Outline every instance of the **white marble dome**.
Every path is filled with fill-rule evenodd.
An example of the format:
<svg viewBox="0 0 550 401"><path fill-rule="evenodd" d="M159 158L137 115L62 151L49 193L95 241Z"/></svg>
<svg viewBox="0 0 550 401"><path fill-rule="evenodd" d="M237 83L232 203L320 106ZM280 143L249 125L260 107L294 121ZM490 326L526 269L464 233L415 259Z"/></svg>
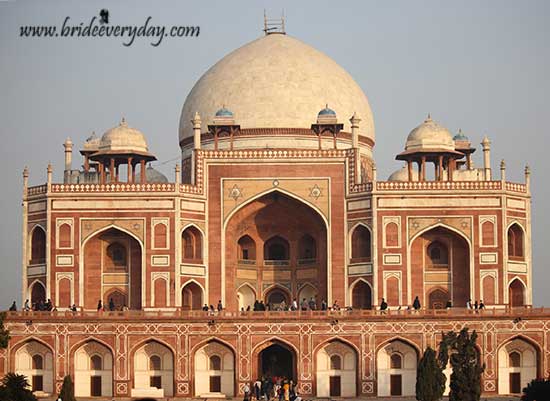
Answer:
<svg viewBox="0 0 550 401"><path fill-rule="evenodd" d="M119 125L110 129L106 132L104 134L99 142L99 152L107 152L112 153L116 152L125 153L148 153L148 146L144 134L135 128L129 127L124 118Z"/></svg>
<svg viewBox="0 0 550 401"><path fill-rule="evenodd" d="M455 151L455 146L453 137L449 130L432 120L429 115L428 118L421 124L411 131L407 138L405 149L407 151Z"/></svg>
<svg viewBox="0 0 550 401"><path fill-rule="evenodd" d="M374 126L372 114L368 101L362 90L348 73L333 60L321 52L298 40L282 33L271 33L251 42L228 54L207 71L194 86L185 101L180 118L179 136L180 141L193 135L191 120L197 111L201 116L203 133L208 124L212 124L216 111L224 106L233 112L235 121L242 128L310 128L316 121L319 112L327 103L338 117L338 122L344 124L344 131L351 132L349 119L355 111L360 120L359 134L370 138L374 141Z"/></svg>

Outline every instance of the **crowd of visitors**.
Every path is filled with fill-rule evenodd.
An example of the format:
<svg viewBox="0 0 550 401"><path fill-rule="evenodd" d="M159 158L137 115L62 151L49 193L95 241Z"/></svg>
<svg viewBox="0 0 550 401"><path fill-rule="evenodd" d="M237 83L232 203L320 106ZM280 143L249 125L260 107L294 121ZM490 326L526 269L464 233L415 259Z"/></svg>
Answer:
<svg viewBox="0 0 550 401"><path fill-rule="evenodd" d="M292 379L285 377L274 376L272 377L263 377L250 384L246 383L243 389L244 393L244 401L300 401L301 399L298 395L295 384Z"/></svg>

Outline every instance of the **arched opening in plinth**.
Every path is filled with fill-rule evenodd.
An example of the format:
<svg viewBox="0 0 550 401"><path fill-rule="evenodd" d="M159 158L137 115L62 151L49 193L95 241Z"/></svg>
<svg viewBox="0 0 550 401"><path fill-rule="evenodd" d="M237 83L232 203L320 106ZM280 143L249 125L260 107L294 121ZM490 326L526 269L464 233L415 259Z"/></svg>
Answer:
<svg viewBox="0 0 550 401"><path fill-rule="evenodd" d="M165 345L155 341L149 341L140 347L134 354L134 387L132 390L132 396L140 396L171 397L174 393L174 357L172 351Z"/></svg>
<svg viewBox="0 0 550 401"><path fill-rule="evenodd" d="M297 373L297 360L295 352L291 347L281 342L275 342L262 349L258 354L258 376L269 378L278 377L285 378L296 381Z"/></svg>
<svg viewBox="0 0 550 401"><path fill-rule="evenodd" d="M30 390L37 395L53 395L53 353L51 349L42 343L31 339L16 350L15 357L15 373L26 376L30 386Z"/></svg>
<svg viewBox="0 0 550 401"><path fill-rule="evenodd" d="M235 355L232 349L228 346L220 342L213 340L204 345L195 352L194 361L194 393L196 397L220 398L220 394L229 397L233 397L235 392Z"/></svg>
<svg viewBox="0 0 550 401"><path fill-rule="evenodd" d="M91 340L80 347L74 354L74 386L75 396L80 397L112 397L113 393L113 354L109 348L97 341Z"/></svg>
<svg viewBox="0 0 550 401"><path fill-rule="evenodd" d="M435 288L429 293L428 302L428 307L431 309L445 309L447 302L450 298L448 291L444 290L440 288Z"/></svg>
<svg viewBox="0 0 550 401"><path fill-rule="evenodd" d="M243 306L236 297L227 295L236 293L245 281L257 290L257 297L267 303L281 304L284 299L286 305L300 296L300 289L309 284L316 289L318 300L327 299L327 262L328 258L327 243L327 224L321 212L308 203L278 189L251 200L240 206L228 219L225 225L225 246L225 273L222 280L226 297L226 308L235 310ZM285 288L289 290L270 290L271 287Z"/></svg>
<svg viewBox="0 0 550 401"><path fill-rule="evenodd" d="M334 340L325 345L317 352L316 363L316 387L317 397L323 398L330 397L356 397L357 393L357 352L350 345L338 340Z"/></svg>
<svg viewBox="0 0 550 401"><path fill-rule="evenodd" d="M499 348L498 355L498 394L520 394L523 388L532 380L538 377L539 351L530 341L520 337L516 337Z"/></svg>
<svg viewBox="0 0 550 401"><path fill-rule="evenodd" d="M378 396L413 396L415 392L416 375L419 356L417 349L407 342L399 339L392 340L377 351L377 382Z"/></svg>

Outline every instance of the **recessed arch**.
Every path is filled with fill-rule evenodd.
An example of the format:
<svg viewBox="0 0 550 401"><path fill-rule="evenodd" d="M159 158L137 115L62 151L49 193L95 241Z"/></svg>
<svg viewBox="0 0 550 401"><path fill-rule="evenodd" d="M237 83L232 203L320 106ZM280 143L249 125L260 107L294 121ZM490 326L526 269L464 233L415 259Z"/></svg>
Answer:
<svg viewBox="0 0 550 401"><path fill-rule="evenodd" d="M135 305L127 305L134 309L141 309L142 306L146 297L146 285L145 281L146 273L145 247L141 238L137 235L129 230L122 227L117 224L109 224L90 233L84 238L81 240L81 244L79 252L79 277L85 277L85 262L84 258L86 247L89 241L111 230L115 230L127 235L132 239L136 241L139 246L139 249L141 257L140 278L135 280L139 283L140 290L136 288L136 292L140 295L136 299L136 303L139 297L139 303ZM85 288L84 284L85 280L80 279L79 282L79 305L86 307L85 302ZM90 309L95 308L95 305L91 305L86 306ZM96 299L89 301L95 303ZM129 295L133 298L132 294Z"/></svg>
<svg viewBox="0 0 550 401"><path fill-rule="evenodd" d="M308 206L312 209L321 217L324 222L327 229L330 225L327 219L322 211L315 205L307 200L281 188L274 188L261 192L248 199L244 202L232 210L224 220L223 231L227 228L227 224L231 219L233 215L241 209L250 204L256 200L266 195L276 192L286 195Z"/></svg>
<svg viewBox="0 0 550 401"><path fill-rule="evenodd" d="M31 265L42 264L46 263L47 240L46 231L44 227L39 224L35 224L32 228L29 234L29 248L30 254L28 263Z"/></svg>
<svg viewBox="0 0 550 401"><path fill-rule="evenodd" d="M53 348L46 343L32 337L24 340L16 344L13 349L11 354L14 362L12 369L16 374L20 374L26 376L29 380L30 389L34 392L41 392L49 394L53 393L54 375L54 369Z"/></svg>
<svg viewBox="0 0 550 401"><path fill-rule="evenodd" d="M198 281L194 279L190 279L181 285L180 292L181 294L182 308L189 310L200 310L205 302L206 298L205 288Z"/></svg>
<svg viewBox="0 0 550 401"><path fill-rule="evenodd" d="M278 296L271 301L273 303L280 304L284 298L284 301L288 307L291 301L291 294L290 290L286 287L282 285L275 283L264 290L263 293L264 303L269 306L271 296L276 292L281 292L279 293L283 296L282 300L280 296Z"/></svg>
<svg viewBox="0 0 550 401"><path fill-rule="evenodd" d="M378 396L410 396L415 394L415 387L417 364L421 354L418 348L411 342L399 337L384 342L377 348L376 355L376 363ZM397 367L397 359L394 355L398 355L400 364Z"/></svg>
<svg viewBox="0 0 550 401"><path fill-rule="evenodd" d="M252 373L257 377L266 376L269 371L272 375L283 376L290 378L296 381L297 375L297 359L300 354L297 348L293 344L275 336L262 341L252 348L252 360L257 360L256 371ZM271 359L270 355L276 355L277 359L276 363L272 362L268 363Z"/></svg>
<svg viewBox="0 0 550 401"><path fill-rule="evenodd" d="M357 388L359 367L359 354L357 348L348 342L338 337L334 337L326 341L314 348L314 363L316 378L316 393L317 397L355 397L358 393Z"/></svg>
<svg viewBox="0 0 550 401"><path fill-rule="evenodd" d="M290 259L290 244L287 238L282 235L278 234L270 237L264 243L264 260L275 261L282 261Z"/></svg>
<svg viewBox="0 0 550 401"><path fill-rule="evenodd" d="M372 240L373 236L372 229L366 224L362 222L359 222L352 226L349 232L350 234L349 250L350 254L350 263L361 263L370 262L372 258Z"/></svg>
<svg viewBox="0 0 550 401"><path fill-rule="evenodd" d="M150 338L141 342L132 348L132 356L134 380L134 388L138 389L147 388L156 388L156 397L171 397L174 393L174 372L176 357L173 348L166 343L157 339Z"/></svg>
<svg viewBox="0 0 550 401"><path fill-rule="evenodd" d="M508 258L514 260L525 260L525 250L526 248L525 243L526 237L525 230L519 222L513 221L507 228L507 240Z"/></svg>
<svg viewBox="0 0 550 401"><path fill-rule="evenodd" d="M75 396L82 397L113 397L113 390L114 354L111 348L103 342L92 339L87 339L73 346L74 370ZM98 363L100 357L101 367Z"/></svg>
<svg viewBox="0 0 550 401"><path fill-rule="evenodd" d="M229 344L218 339L209 338L193 347L191 354L192 355L194 378L193 384L194 388L193 392L194 396L201 396L210 393L221 393L228 397L233 397L235 393L236 367L236 354L234 348ZM212 357L219 358L219 364L212 364Z"/></svg>
<svg viewBox="0 0 550 401"><path fill-rule="evenodd" d="M257 293L255 288L247 282L246 282L237 287L238 306L241 311L242 309L246 310L249 308L252 310L257 299Z"/></svg>
<svg viewBox="0 0 550 401"><path fill-rule="evenodd" d="M40 302L45 303L46 301L46 287L44 283L38 279L34 279L31 283L28 289L28 298L33 306L38 306Z"/></svg>
<svg viewBox="0 0 550 401"><path fill-rule="evenodd" d="M441 222L425 227L411 237L407 251L407 276L411 278L407 283L407 304L412 304L412 300L414 296L419 296L421 303L425 305L429 302L425 288L425 284L423 279L423 275L418 275L412 274L413 265L416 270L433 267L424 264L419 258L413 259L411 255L419 250L415 247L422 246L421 242L432 236L444 235L448 238L447 244L449 255L449 264L436 266L445 269L449 272L450 281L448 279L449 290L453 305L458 306L466 305L467 300L475 298L473 295L475 286L474 257L472 242L468 236L459 230ZM426 252L422 249L422 253ZM460 281L461 285L457 285Z"/></svg>
<svg viewBox="0 0 550 401"><path fill-rule="evenodd" d="M522 335L511 336L498 347L497 352L498 380L498 394L519 394L524 387L533 379L539 376L541 361L541 350L537 343Z"/></svg>
<svg viewBox="0 0 550 401"><path fill-rule="evenodd" d="M371 285L368 281L363 278L359 278L353 282L350 286L349 291L349 295L351 299L349 303L353 309L372 309L373 289Z"/></svg>
<svg viewBox="0 0 550 401"><path fill-rule="evenodd" d="M281 275L293 274L300 262L307 264L318 271L317 277L321 277L320 282L320 293L324 299L330 299L330 287L326 285L330 280L331 275L330 270L330 234L326 218L318 207L299 197L279 188L271 188L253 196L234 208L224 218L222 237L222 246L226 257L221 259L222 271L222 285L220 298L228 309L237 310L238 306L234 294L240 283L235 280L236 274L235 269L239 264L254 265L239 258L239 247L235 245L243 235L249 235L256 243L256 267L249 267L256 270L257 275L263 269L278 270L282 273L274 272L276 283L283 280ZM317 259L300 260L297 243L305 232L313 236L317 242L316 247ZM275 235L284 238L289 244L281 254L275 257L270 255L268 247L264 247L265 243ZM298 297L297 287L290 290L290 299ZM274 222L271 226L262 222L270 218ZM301 224L291 224L295 217ZM246 229L236 229L237 225ZM263 289L257 293L264 293Z"/></svg>
<svg viewBox="0 0 550 401"><path fill-rule="evenodd" d="M517 306L515 307L524 306L527 304L527 288L528 288L522 278L518 276L514 276L508 283L507 287L508 289L508 301L510 306Z"/></svg>
<svg viewBox="0 0 550 401"><path fill-rule="evenodd" d="M199 264L203 263L205 251L204 244L204 232L194 224L188 224L181 232L180 236L181 246L181 261L184 263Z"/></svg>

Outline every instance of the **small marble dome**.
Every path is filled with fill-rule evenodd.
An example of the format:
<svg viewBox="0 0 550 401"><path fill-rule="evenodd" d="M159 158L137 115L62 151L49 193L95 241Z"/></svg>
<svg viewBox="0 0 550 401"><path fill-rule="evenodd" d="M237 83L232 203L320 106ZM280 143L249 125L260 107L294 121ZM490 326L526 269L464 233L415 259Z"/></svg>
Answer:
<svg viewBox="0 0 550 401"><path fill-rule="evenodd" d="M155 169L150 165L148 165L145 172L146 176L146 182L149 183L167 183L169 182L166 176L157 170ZM136 180L135 182L139 183L141 178L141 174L137 172L136 176Z"/></svg>
<svg viewBox="0 0 550 401"><path fill-rule="evenodd" d="M224 106L222 108L218 110L215 114L215 117L233 117L233 113L228 109Z"/></svg>
<svg viewBox="0 0 550 401"><path fill-rule="evenodd" d="M404 165L403 167L399 169L394 172L388 177L388 181L392 181L405 182L409 181L408 174L408 170L407 165ZM413 181L417 181L418 179L418 173L417 171L413 169L412 175Z"/></svg>
<svg viewBox="0 0 550 401"><path fill-rule="evenodd" d="M147 156L153 156L149 153L146 140L144 134L138 130L128 126L124 118L119 125L108 130L102 137L99 143L99 150L98 154L135 154Z"/></svg>
<svg viewBox="0 0 550 401"><path fill-rule="evenodd" d="M335 111L329 108L327 103L324 109L321 110L318 114L318 116L326 116L324 115L336 116L336 115Z"/></svg>
<svg viewBox="0 0 550 401"><path fill-rule="evenodd" d="M421 124L411 131L407 138L405 150L410 152L413 151L455 151L455 146L453 138L449 130L432 120L429 115L428 118Z"/></svg>
<svg viewBox="0 0 550 401"><path fill-rule="evenodd" d="M460 141L465 142L469 141L469 138L463 133L461 129L459 129L459 131L453 138L454 141Z"/></svg>

